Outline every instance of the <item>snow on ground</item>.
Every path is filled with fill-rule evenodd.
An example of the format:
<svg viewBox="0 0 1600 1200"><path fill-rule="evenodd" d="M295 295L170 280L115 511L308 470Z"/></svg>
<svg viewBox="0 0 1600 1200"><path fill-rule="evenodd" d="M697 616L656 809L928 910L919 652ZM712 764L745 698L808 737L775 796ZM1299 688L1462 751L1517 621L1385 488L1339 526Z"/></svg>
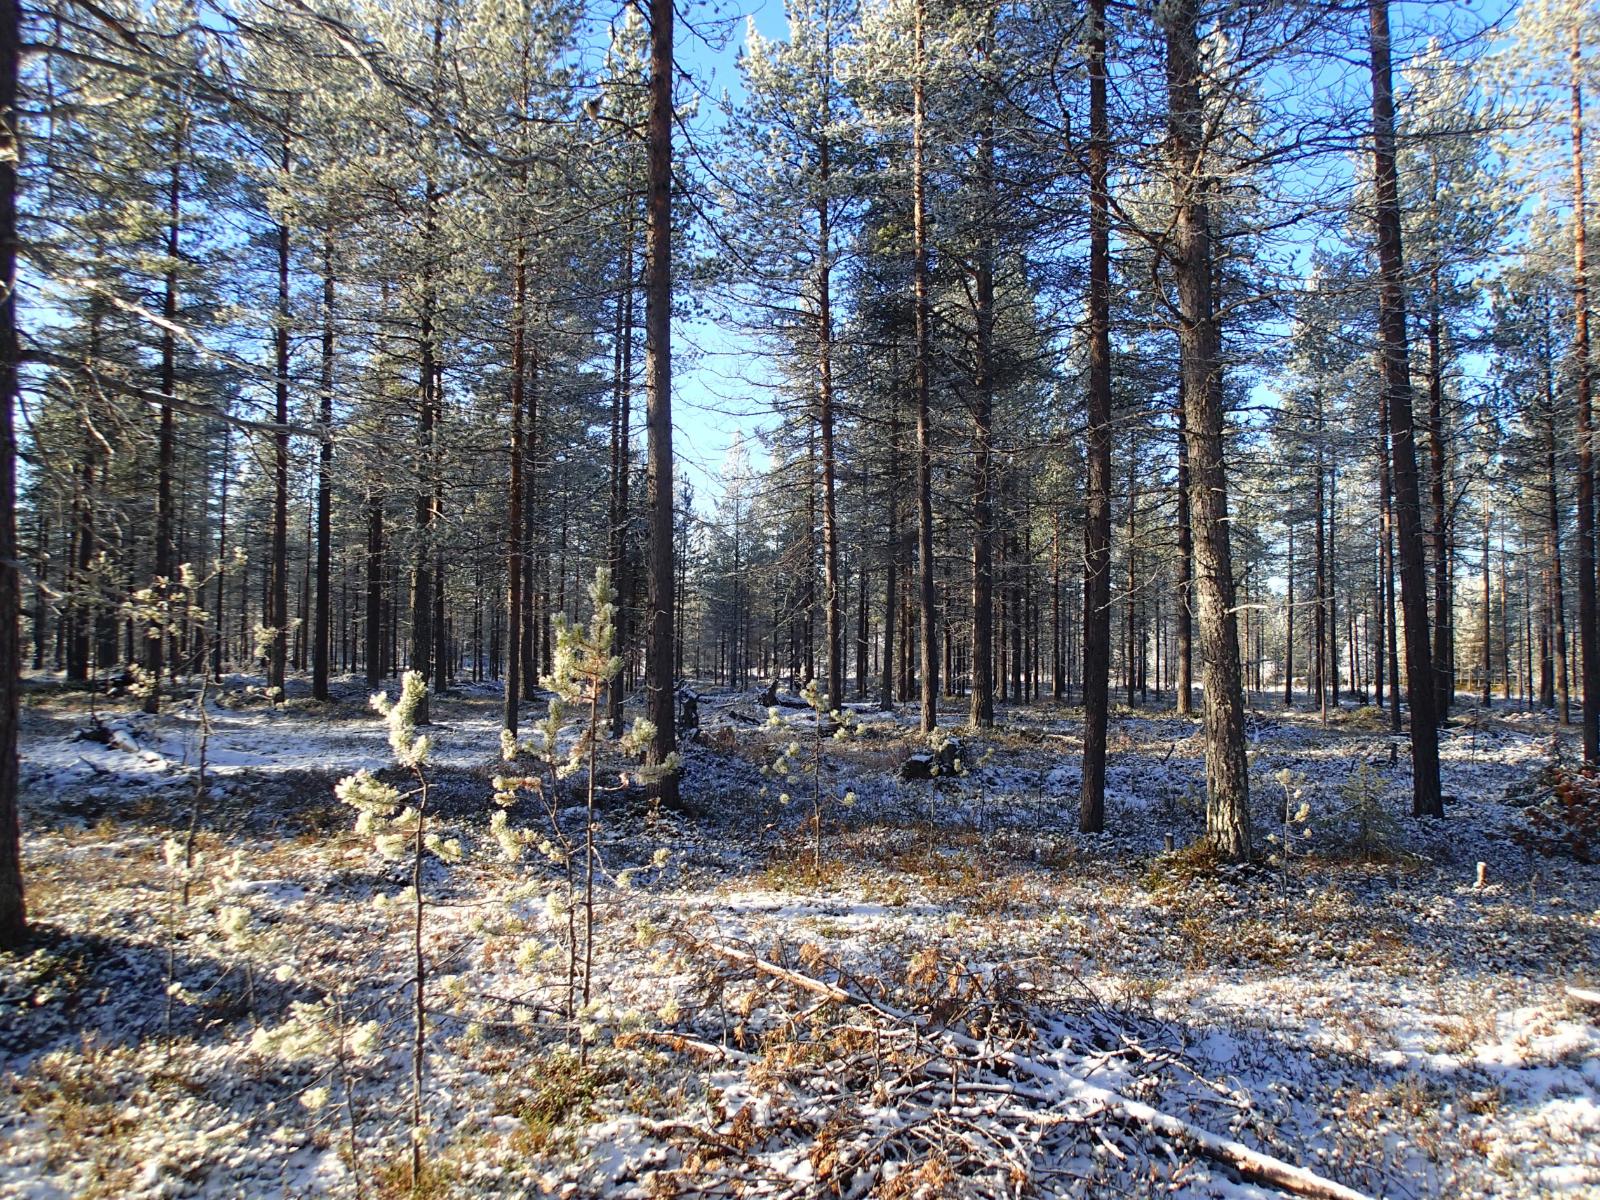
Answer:
<svg viewBox="0 0 1600 1200"><path fill-rule="evenodd" d="M896 768L920 742L912 713L853 710L854 735L823 742L819 846L810 774L812 714L727 692L704 697L679 812L657 808L605 759L595 825L599 864L587 1000L581 947L587 914L556 846L583 843L582 776L524 795L508 815L532 843L518 862L505 862L488 830L499 740L496 689L479 685L435 701L429 807L438 832L464 840L465 862L425 862L423 943L428 967L423 1141L428 1195L1277 1195L1179 1140L1151 1135L1071 1089L1092 1082L1374 1196L1600 1196L1600 1017L1564 991L1600 983L1600 868L1535 846L1526 829L1553 753L1573 754L1544 715L1463 713L1442 743L1447 820L1410 820L1406 755L1370 710L1318 719L1265 706L1251 720L1257 866L1219 867L1198 851L1204 771L1197 723L1149 709L1113 719L1106 835L1076 834L1078 713L1051 706L1009 708L991 736L958 735L965 774L902 781ZM407 787L356 681L341 681L334 703L271 705L239 677L154 717L37 680L23 721L24 849L37 946L0 961L0 1196L406 1195L412 1064L412 862L379 857L331 786L360 767ZM183 897L182 847L192 826L198 859ZM792 745L788 780L761 771ZM195 803L202 739L209 785Z"/></svg>

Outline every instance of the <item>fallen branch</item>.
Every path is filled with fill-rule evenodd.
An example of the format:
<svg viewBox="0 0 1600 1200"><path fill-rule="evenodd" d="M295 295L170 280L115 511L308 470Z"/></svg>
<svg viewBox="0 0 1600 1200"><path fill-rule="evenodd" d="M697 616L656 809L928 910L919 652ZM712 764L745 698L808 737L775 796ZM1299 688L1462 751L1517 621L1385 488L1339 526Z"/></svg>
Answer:
<svg viewBox="0 0 1600 1200"><path fill-rule="evenodd" d="M1096 1106L1128 1122L1191 1145L1203 1156L1228 1165L1248 1180L1269 1184L1289 1193L1318 1200L1369 1200L1363 1193L1134 1100L1017 1053L993 1049L948 1027L942 1034L956 1047L994 1058L1018 1072L1060 1088L1068 1098L1088 1106ZM723 958L837 1003L870 1010L889 1020L913 1026L922 1025L915 1016L827 982L786 968L734 947L705 942L700 944Z"/></svg>
<svg viewBox="0 0 1600 1200"><path fill-rule="evenodd" d="M1564 989L1567 997L1578 1004L1593 1007L1600 1007L1600 991L1569 986Z"/></svg>

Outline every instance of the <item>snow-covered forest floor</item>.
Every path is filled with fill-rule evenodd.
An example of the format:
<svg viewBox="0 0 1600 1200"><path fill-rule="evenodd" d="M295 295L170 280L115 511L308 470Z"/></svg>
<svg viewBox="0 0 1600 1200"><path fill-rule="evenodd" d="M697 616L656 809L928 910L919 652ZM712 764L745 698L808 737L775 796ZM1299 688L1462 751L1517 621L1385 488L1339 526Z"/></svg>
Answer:
<svg viewBox="0 0 1600 1200"><path fill-rule="evenodd" d="M961 743L967 774L901 781L899 765L922 745L909 706L893 716L862 707L854 737L823 744L820 865L814 858L807 708L783 707L775 727L754 694L703 697L701 738L687 748L682 810L656 810L639 788L601 793L591 998L568 1018L569 930L582 939L584 910L567 908L567 868L537 843L582 840L581 777L567 780L554 812L524 796L508 823L536 835L521 862L507 863L488 831L499 758L497 692L467 687L434 702L429 796L440 834L462 839L464 861L428 860L422 876L428 965L423 1195L687 1196L1274 1195L1181 1137L1152 1133L1086 1082L1375 1196L1600 1195L1600 1014L1565 991L1600 984L1600 869L1527 835L1553 753L1574 754L1546 715L1460 713L1443 739L1447 821L1412 821L1406 760L1372 710L1345 710L1328 726L1258 696L1251 734L1258 866L1222 868L1197 851L1204 780L1199 724L1150 708L1113 717L1106 835L1076 834L1079 712L1049 705L1005 709L995 735ZM88 695L34 679L23 724L23 844L36 948L0 961L0 1196L407 1195L412 1071L411 860L381 858L332 789L362 766L404 785L359 682L343 681L329 707L294 698L275 711L240 678L208 697L210 790L194 802L201 727L193 698L152 719L102 697L95 742ZM198 858L184 902L181 848L193 821ZM790 784L761 773L794 740Z"/></svg>

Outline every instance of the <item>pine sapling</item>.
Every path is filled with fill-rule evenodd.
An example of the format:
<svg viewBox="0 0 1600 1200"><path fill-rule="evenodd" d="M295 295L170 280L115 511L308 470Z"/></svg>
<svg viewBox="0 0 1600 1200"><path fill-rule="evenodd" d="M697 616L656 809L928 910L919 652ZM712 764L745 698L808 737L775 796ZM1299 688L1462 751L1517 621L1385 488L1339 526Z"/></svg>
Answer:
<svg viewBox="0 0 1600 1200"><path fill-rule="evenodd" d="M340 799L358 811L356 832L372 836L378 852L388 858L403 858L410 851L412 882L408 898L412 907L412 980L414 992L412 1058L411 1178L413 1189L421 1184L423 1161L423 1113L427 1018L425 992L427 973L423 942L426 901L423 886L423 866L429 853L446 862L459 862L464 853L456 838L444 839L428 829L429 780L425 769L430 748L429 738L416 734L416 716L427 695L427 683L419 672L409 671L403 676L399 698L393 701L382 691L371 696L371 705L385 720L395 761L412 772L417 786L405 794L363 770L341 781L334 790ZM416 802L401 808L408 799Z"/></svg>
<svg viewBox="0 0 1600 1200"><path fill-rule="evenodd" d="M791 741L772 763L763 767L763 773L787 785L796 785L804 777L808 784L811 811L809 821L813 852L812 873L818 883L822 878L822 845L826 795L822 780L827 741L846 741L855 733L855 717L839 709L830 710L814 679L806 684L801 694L813 711L808 745L803 753L800 741ZM783 724L780 708L769 707L768 726L779 729ZM843 807L853 806L855 798L854 790L846 790L838 799ZM790 793L783 789L778 798L780 805L787 806L792 800ZM768 789L763 786L761 794L768 795Z"/></svg>

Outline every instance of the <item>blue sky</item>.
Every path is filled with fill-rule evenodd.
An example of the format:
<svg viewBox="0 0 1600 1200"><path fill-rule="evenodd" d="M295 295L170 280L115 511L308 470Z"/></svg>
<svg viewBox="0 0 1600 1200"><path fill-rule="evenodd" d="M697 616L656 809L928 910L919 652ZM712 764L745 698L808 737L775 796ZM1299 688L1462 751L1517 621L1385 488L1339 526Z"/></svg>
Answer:
<svg viewBox="0 0 1600 1200"><path fill-rule="evenodd" d="M765 386L764 348L749 336L704 317L679 318L674 327L674 438L679 477L694 487L696 510L708 516L720 492L720 466L737 435L744 433L759 468L762 459L754 445L770 408ZM693 1L680 4L676 46L678 67L692 77L694 90L710 101L726 90L737 99L741 92L735 58L744 43L746 19L753 18L762 35L775 39L787 36L783 0L735 0L729 3ZM1398 75L1407 54L1421 49L1424 31L1452 31L1460 35L1505 19L1517 0L1402 0L1391 7ZM705 102L691 127L708 153L713 152L717 117L712 104ZM680 103L687 99L689 88L680 82Z"/></svg>
<svg viewBox="0 0 1600 1200"><path fill-rule="evenodd" d="M674 447L679 477L694 487L696 511L709 516L720 494L720 467L739 432L753 440L770 405L760 382L762 348L752 339L705 317L678 320L674 326ZM753 18L763 36L781 37L786 35L783 0L742 0L716 15L727 35L717 46L680 21L675 46L679 69L691 74L697 91L713 100L725 90L736 99L742 95L736 58L745 41L746 19ZM710 104L703 102L695 128L696 137L713 137L717 118ZM697 4L690 9L680 5L680 13L706 11L712 6ZM759 458L754 444L748 449Z"/></svg>

